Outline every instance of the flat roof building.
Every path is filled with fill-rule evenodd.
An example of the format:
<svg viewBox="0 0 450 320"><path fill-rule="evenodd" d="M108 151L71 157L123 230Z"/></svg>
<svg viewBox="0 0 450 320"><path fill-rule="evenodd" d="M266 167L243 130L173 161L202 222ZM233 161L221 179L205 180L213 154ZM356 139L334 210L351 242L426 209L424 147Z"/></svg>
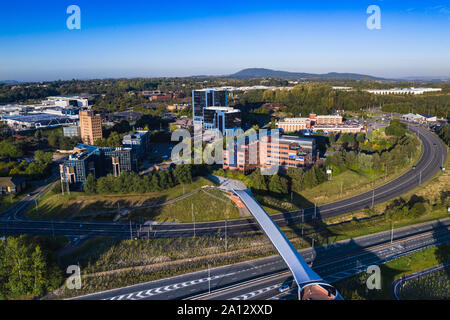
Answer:
<svg viewBox="0 0 450 320"><path fill-rule="evenodd" d="M93 174L94 177L99 177L110 173L118 177L122 172L129 171L137 171L137 162L135 154L131 148L99 148L95 146L82 144L78 144L71 155L60 166L60 176L62 181L71 184L84 184L89 174Z"/></svg>
<svg viewBox="0 0 450 320"><path fill-rule="evenodd" d="M203 110L204 117L203 118L203 129L208 130L216 130L220 132L223 136L234 136L238 132L240 132L241 126L241 111L230 107L219 107L208 107Z"/></svg>
<svg viewBox="0 0 450 320"><path fill-rule="evenodd" d="M234 153L227 149L223 151L223 169L236 170L243 173L247 173L257 168L269 168L276 165L282 169L293 168L305 168L314 164L317 156L316 153L317 149L315 139L311 137L305 138L283 135L279 136L278 143L273 139L272 134L276 131L270 131L264 136L260 136L256 135L239 138L240 142L235 146Z"/></svg>
<svg viewBox="0 0 450 320"><path fill-rule="evenodd" d="M416 95L420 95L425 93L434 92L438 92L442 91L442 88L417 88L411 87L413 88L402 88L384 89L378 90L380 89L374 89L362 90L376 95L387 95L392 94L409 95L407 94Z"/></svg>
<svg viewBox="0 0 450 320"><path fill-rule="evenodd" d="M193 116L194 126L197 125L201 126L204 120L204 116L203 112L205 108L209 107L220 106L228 106L227 94L227 90L203 89L199 90L192 90L192 102Z"/></svg>
<svg viewBox="0 0 450 320"><path fill-rule="evenodd" d="M63 136L68 137L78 137L79 135L79 126L77 125L75 126L63 126Z"/></svg>
<svg viewBox="0 0 450 320"><path fill-rule="evenodd" d="M75 118L67 116L61 116L52 114L42 113L37 113L35 114L21 115L5 116L1 119L9 125L9 126L18 130L24 130L40 128L49 127L54 127L64 125L74 124L78 121Z"/></svg>
<svg viewBox="0 0 450 320"><path fill-rule="evenodd" d="M129 135L124 136L123 139L122 143L124 147L127 147L133 149L136 154L138 158L142 158L149 150L150 140L150 135L149 131L137 131Z"/></svg>
<svg viewBox="0 0 450 320"><path fill-rule="evenodd" d="M90 145L94 145L97 140L103 138L102 131L102 120L100 115L95 115L94 111L90 110L83 110L85 111L80 111L79 115L80 127L80 135L82 140L84 144Z"/></svg>

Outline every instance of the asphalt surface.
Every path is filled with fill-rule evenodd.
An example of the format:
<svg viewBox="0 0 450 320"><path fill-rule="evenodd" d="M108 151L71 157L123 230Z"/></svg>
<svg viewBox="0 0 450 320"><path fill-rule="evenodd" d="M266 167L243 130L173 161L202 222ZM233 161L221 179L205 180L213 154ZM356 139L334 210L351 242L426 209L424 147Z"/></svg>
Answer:
<svg viewBox="0 0 450 320"><path fill-rule="evenodd" d="M312 219L323 219L340 215L369 207L396 197L411 190L434 176L440 169L443 160L446 156L446 148L437 136L425 129L411 126L410 130L415 132L422 141L424 150L423 155L417 164L415 170L411 169L401 176L371 191L346 199L314 208L305 209L303 214L299 211L273 215L272 219L281 227L301 223L303 218L306 223ZM24 217L24 213L30 205L34 205L34 200L39 199L45 192L44 188L35 195L20 202L7 212L0 215L0 233L7 234L48 234L72 236L111 236L121 239L130 239L138 235L139 225L133 223L130 228L129 223L119 222L93 222L66 220L35 220ZM194 226L191 222L187 224L169 223L158 223L150 225L144 225L142 230L144 235L161 238L184 237L190 237L194 235ZM255 231L260 232L260 228L252 217L247 219L229 220L226 225L228 236L236 236ZM225 229L225 220L216 222L196 223L195 228L195 236L218 235L219 228L223 233Z"/></svg>
<svg viewBox="0 0 450 320"><path fill-rule="evenodd" d="M267 258L245 262L160 280L75 298L85 300L162 300L185 299L201 299L240 300L285 298L287 294L280 295L278 289L282 283L292 281L292 276L280 256L273 256ZM392 236L390 231L343 241L329 245L299 251L307 262L312 264L313 269L328 282L332 283L360 272L366 270L368 265L379 264L438 244L450 242L450 219L443 220L397 229Z"/></svg>

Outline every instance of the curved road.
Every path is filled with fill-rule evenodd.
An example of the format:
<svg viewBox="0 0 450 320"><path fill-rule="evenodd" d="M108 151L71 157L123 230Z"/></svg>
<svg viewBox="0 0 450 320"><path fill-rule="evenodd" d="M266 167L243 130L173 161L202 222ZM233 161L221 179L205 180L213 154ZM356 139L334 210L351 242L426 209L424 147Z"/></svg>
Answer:
<svg viewBox="0 0 450 320"><path fill-rule="evenodd" d="M369 207L373 204L378 204L399 196L413 189L434 176L440 169L447 152L446 147L437 136L425 129L415 126L410 126L410 130L417 134L423 145L423 155L417 164L415 170L411 169L401 176L373 190L343 200L304 210L304 222L315 218L323 219L340 215ZM34 199L42 196L45 192L45 188L31 198L21 202L0 217L0 233L11 234L31 233L42 234L55 234L73 236L87 235L94 236L113 236L121 238L129 238L135 236L140 227L134 224L130 226L128 223L96 222L57 220L53 221L47 220L34 220L22 217L24 212L29 206L34 204ZM144 234L148 233L153 237L180 237L198 235L217 235L220 229L223 235L226 226L227 234L231 235L260 230L253 218L235 220L199 223L191 224L166 223L143 227ZM273 220L283 227L287 225L301 223L303 214L299 211L272 215Z"/></svg>

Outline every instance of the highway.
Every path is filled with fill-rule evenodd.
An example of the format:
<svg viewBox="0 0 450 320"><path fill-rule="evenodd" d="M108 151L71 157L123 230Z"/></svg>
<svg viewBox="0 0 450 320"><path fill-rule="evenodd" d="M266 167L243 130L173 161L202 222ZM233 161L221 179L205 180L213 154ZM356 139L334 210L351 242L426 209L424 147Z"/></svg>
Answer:
<svg viewBox="0 0 450 320"><path fill-rule="evenodd" d="M411 126L410 130L416 133L423 143L423 154L416 166L415 170L411 169L401 176L372 191L332 203L304 210L304 222L314 218L323 219L347 213L369 207L373 204L377 204L399 196L431 178L439 171L447 151L445 146L437 136L425 129ZM46 192L42 189L38 194L29 199L20 202L14 207L0 216L0 233L9 234L20 234L24 233L39 234L49 234L75 236L112 236L122 239L129 239L136 236L139 226L134 224L130 227L129 223L119 222L92 222L68 220L36 220L25 218L23 214L29 206L34 204L34 200L39 198ZM210 235L217 235L219 230L224 231L226 222L228 236L241 235L247 232L260 231L259 227L253 218L201 223L196 223L195 232L197 236ZM194 226L191 222L186 224L170 223L155 223L150 227L144 226L144 233L148 231L151 237L190 237L194 235ZM273 215L272 218L281 228L288 225L301 223L302 219L301 211Z"/></svg>
<svg viewBox="0 0 450 320"><path fill-rule="evenodd" d="M225 300L278 299L285 298L286 294L280 295L278 288L286 281L292 281L292 276L282 259L278 255L270 257L201 271L113 290L75 298L85 300L162 300L185 299L216 299ZM312 268L328 282L332 283L360 272L366 270L368 265L379 264L432 246L450 241L450 219L436 221L397 229L392 237L391 231L356 238L324 246L299 251L307 262L313 264Z"/></svg>

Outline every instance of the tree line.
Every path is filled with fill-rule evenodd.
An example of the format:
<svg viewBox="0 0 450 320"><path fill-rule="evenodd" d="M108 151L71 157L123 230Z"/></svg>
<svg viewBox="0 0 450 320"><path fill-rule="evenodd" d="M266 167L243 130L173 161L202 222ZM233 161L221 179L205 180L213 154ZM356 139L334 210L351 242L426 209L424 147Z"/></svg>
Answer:
<svg viewBox="0 0 450 320"><path fill-rule="evenodd" d="M124 172L119 176L116 177L111 174L97 179L91 174L88 176L84 186L86 193L93 194L105 194L116 193L120 194L133 193L139 193L156 192L168 189L180 184L190 184L196 176L202 175L208 170L203 166L187 165L181 164L169 170L154 171L147 175L141 177L136 172Z"/></svg>

